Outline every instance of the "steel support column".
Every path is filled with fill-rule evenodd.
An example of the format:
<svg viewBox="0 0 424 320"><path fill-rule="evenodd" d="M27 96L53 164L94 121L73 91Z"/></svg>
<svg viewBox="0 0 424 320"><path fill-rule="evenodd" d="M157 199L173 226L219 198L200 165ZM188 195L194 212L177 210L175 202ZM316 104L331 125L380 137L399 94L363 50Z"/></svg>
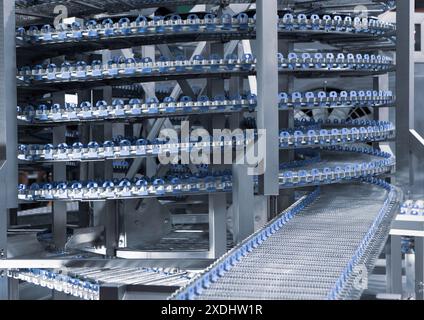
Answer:
<svg viewBox="0 0 424 320"><path fill-rule="evenodd" d="M279 183L278 179L279 167L279 159L277 150L279 149L278 140L278 129L279 125L278 120L278 64L277 60L278 46L278 38L277 25L278 21L277 14L277 0L258 0L256 5L257 9L257 70L258 92L258 100L257 121L258 129L266 129L266 152L264 162L265 173L260 178L259 190L261 194L269 196L277 196L279 193Z"/></svg>
<svg viewBox="0 0 424 320"><path fill-rule="evenodd" d="M414 100L415 92L414 88L415 84L414 65L414 24L413 17L415 10L415 0L398 0L396 12L397 16L397 43L396 64L397 68L396 81L396 97L397 101L396 112L396 153L397 165L396 184L403 188L409 188L410 184L409 177L410 153L408 141L409 141L409 129L414 129Z"/></svg>
<svg viewBox="0 0 424 320"><path fill-rule="evenodd" d="M420 237L415 237L415 286L416 300L424 300L424 238Z"/></svg>
<svg viewBox="0 0 424 320"><path fill-rule="evenodd" d="M9 288L8 287L9 300L19 300L20 295L19 292L19 281L18 279L8 278L8 282Z"/></svg>
<svg viewBox="0 0 424 320"><path fill-rule="evenodd" d="M227 222L226 215L227 209L226 194L216 194L214 195L209 195L209 246L210 258L214 259L218 258L223 255L226 251L227 245L227 232Z"/></svg>
<svg viewBox="0 0 424 320"><path fill-rule="evenodd" d="M402 264L401 241L401 236L391 235L390 240L388 244L386 253L387 275L387 292L395 294L402 294Z"/></svg>
<svg viewBox="0 0 424 320"><path fill-rule="evenodd" d="M397 32L396 65L397 69L396 78L396 97L397 101L396 112L396 161L397 159L395 183L406 191L410 191L411 185L409 170L411 158L410 141L410 129L414 129L414 110L415 88L414 41L414 25L413 16L415 12L415 0L398 0L396 12ZM386 258L387 268L387 291L390 293L402 294L402 269L401 240L400 236L392 235L388 247L390 250L387 254Z"/></svg>
<svg viewBox="0 0 424 320"><path fill-rule="evenodd" d="M294 190L288 189L280 190L280 194L276 201L271 197L271 210L269 218L273 218L292 205L295 201ZM294 110L285 110L283 111L279 110L279 130L291 128L294 128ZM294 77L290 75L279 75L279 92L286 92L288 93L293 92L294 86ZM279 163L283 163L290 162L295 160L295 152L292 150L279 150ZM294 44L285 40L279 40L279 52L286 56L294 50Z"/></svg>
<svg viewBox="0 0 424 320"><path fill-rule="evenodd" d="M116 250L118 246L118 229L117 225L118 213L117 208L118 204L118 200L107 200L105 204L105 217L106 215L105 224L105 238L106 256L111 257L115 257L116 253Z"/></svg>
<svg viewBox="0 0 424 320"><path fill-rule="evenodd" d="M8 219L9 209L17 208L17 188L18 176L16 152L17 148L17 130L16 107L17 102L16 89L16 50L15 27L15 1L1 1L0 4L0 108L0 178L2 182L0 186L0 259L7 259L7 239ZM8 280L4 273L0 277L0 300L8 299Z"/></svg>

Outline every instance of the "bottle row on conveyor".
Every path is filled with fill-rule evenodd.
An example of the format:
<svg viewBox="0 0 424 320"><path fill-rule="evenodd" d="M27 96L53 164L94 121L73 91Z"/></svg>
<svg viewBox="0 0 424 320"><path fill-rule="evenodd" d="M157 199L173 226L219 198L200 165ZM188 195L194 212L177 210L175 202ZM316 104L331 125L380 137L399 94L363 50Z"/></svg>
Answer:
<svg viewBox="0 0 424 320"><path fill-rule="evenodd" d="M219 35L252 35L256 30L256 15L251 17L246 13L241 13L235 16L229 14L217 15L208 13L201 17L193 13L184 18L177 14L173 14L166 16L155 16L151 18L140 15L133 21L125 16L115 23L110 17L101 21L91 20L81 23L76 21L71 24L59 24L56 28L50 25L45 25L39 29L36 25L26 29L22 27L17 29L17 40L23 42L21 45L32 46L36 44L97 41L105 39L143 37L162 35L180 35L194 34L198 36L204 34L210 34L215 37ZM394 24L388 23L372 18L332 16L328 15L320 16L315 14L309 15L287 13L279 17L278 26L278 32L283 33L292 32L329 34L336 33L348 35L359 35L377 37L389 37L394 35L396 28Z"/></svg>
<svg viewBox="0 0 424 320"><path fill-rule="evenodd" d="M217 112L218 113L245 111L254 111L257 106L257 98L255 94L249 94L230 97L219 95L212 98L203 95L196 99L186 96L181 97L178 101L170 96L161 101L156 98L144 99L131 99L127 102L121 99L114 99L111 103L101 100L93 104L87 101L83 102L79 105L68 103L64 105L56 104L49 106L42 104L35 108L32 106L18 107L18 119L29 123L46 123L112 120L121 120L152 116L163 115L167 116ZM283 110L290 109L333 108L376 107L394 106L395 98L391 91L359 90L361 91L343 91L339 93L334 91L327 93L323 91L302 93L296 92L289 94L283 92L279 94L279 109Z"/></svg>
<svg viewBox="0 0 424 320"><path fill-rule="evenodd" d="M233 132L226 130L215 136L208 136L190 135L186 141L174 141L169 138L158 138L152 141L144 139L117 137L113 142L112 140L101 143L94 141L84 144L78 141L71 145L64 143L55 146L51 144L41 145L18 145L18 159L25 161L46 162L91 161L100 161L108 159L122 159L146 157L177 156L183 153L190 154L203 151L212 152L233 152L233 150L243 151L253 146L257 141L258 135L254 130L243 132ZM392 123L383 121L344 122L351 125L365 124L369 125L359 127L312 130L301 130L281 131L279 139L280 149L294 149L310 147L322 147L357 143L385 141L395 137L395 129ZM328 121L323 123L338 125L338 121L332 122Z"/></svg>
<svg viewBox="0 0 424 320"><path fill-rule="evenodd" d="M65 62L60 66L53 64L43 66L39 64L33 68L29 67L23 67L17 73L18 85L24 87L30 84L66 83L78 81L89 81L121 78L163 76L168 74L177 75L236 73L254 73L256 69L256 58L251 54L245 54L240 58L232 53L224 58L212 54L208 60L199 54L191 59L184 57L178 57L174 61L162 56L158 61L154 62L152 58L146 57L140 59L116 57L104 65L100 60L96 60L89 64L83 61L73 63ZM386 72L393 71L394 65L392 59L382 55L331 53L304 53L300 54L292 52L285 56L281 53L277 54L279 72L314 71L330 72L335 71L342 72L346 71L371 72Z"/></svg>
<svg viewBox="0 0 424 320"><path fill-rule="evenodd" d="M222 192L232 192L232 173L230 169L225 171L205 172L163 177L154 177L150 179L146 177L140 178L104 181L74 182L61 182L40 184L36 183L30 186L24 185L19 185L19 199L33 201L44 201L59 200L82 201L152 197L175 196L186 194L196 194ZM348 159L341 163L337 162L332 168L330 161L324 165L318 163L315 167L309 167L305 170L301 169L296 171L288 170L282 171L279 176L280 188L291 188L339 183L392 172L395 165L395 158L391 154L363 146L334 146L326 150L337 152L364 155L370 156L365 162L362 158L355 162ZM257 183L257 177L253 180Z"/></svg>

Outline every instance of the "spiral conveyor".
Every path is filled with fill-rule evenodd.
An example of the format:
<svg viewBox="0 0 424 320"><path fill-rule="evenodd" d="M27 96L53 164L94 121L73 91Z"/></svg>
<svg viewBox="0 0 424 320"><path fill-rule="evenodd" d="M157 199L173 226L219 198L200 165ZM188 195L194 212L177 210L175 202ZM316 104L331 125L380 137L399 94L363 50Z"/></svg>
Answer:
<svg viewBox="0 0 424 320"><path fill-rule="evenodd" d="M281 190L296 190L297 202L248 238L235 246L212 265L198 274L189 274L182 270L148 269L129 269L121 271L127 276L112 275L118 270L96 269L53 270L25 269L8 271L11 277L46 286L87 299L100 299L99 288L110 280L127 283L165 284L179 288L171 299L359 299L364 288L359 285L364 272L371 272L387 237L391 221L401 197L400 191L385 181L395 169L395 157L379 146L379 142L388 142L396 136L393 123L368 117L351 117L358 110L374 110L396 107L396 98L391 91L372 88L357 90L310 90L306 92L287 91L279 94L279 111L294 115L292 127L280 129L278 152L290 152L295 155L291 160L280 164L279 182ZM215 96L182 94L178 96L84 101L80 103L46 103L42 95L50 93L132 85L137 87L149 82L209 79L224 80L233 77L248 78L257 74L257 61L252 53L204 56L200 54L185 56L164 55L157 60L154 56L112 57L107 61L80 59L68 51L89 52L106 49L117 50L138 46L177 43L184 45L200 41L219 42L252 40L256 38L256 15L251 5L235 16L226 12L227 5L235 3L251 4L255 1L178 1L178 5L221 5L219 13L148 15L133 14L147 8L172 8L176 1L157 0L99 1L17 1L18 14L37 24L49 19L44 14L58 4L68 5L71 12L84 18L84 23L29 26L25 18L16 31L19 70L17 74L19 102L17 113L20 127L36 131L63 126L121 123L133 124L146 119L178 119L201 115L236 114L254 116L258 106L257 95L251 92L220 93ZM316 41L332 45L334 49L295 50L277 55L279 74L290 79L328 78L353 79L381 75L396 71L392 58L381 49L391 50L395 42L396 26L371 17L362 18L355 15L351 1L284 1L285 6L278 14L278 33L281 41L312 43ZM233 171L211 166L202 172L131 177L86 181L59 181L19 185L19 199L23 202L82 202L207 195L233 192ZM19 145L18 156L21 165L53 165L74 163L75 166L109 160L134 160L196 151L206 147L215 150L247 148L258 136L254 133L203 141L190 141L118 136L106 141L57 140L53 143L26 142ZM378 14L394 7L392 1L368 1L368 5ZM364 54L363 42L378 48ZM57 63L54 58L63 55L70 59ZM113 17L118 12L128 12L128 17ZM254 191L258 193L258 177L254 177ZM101 12L106 18L95 20Z"/></svg>

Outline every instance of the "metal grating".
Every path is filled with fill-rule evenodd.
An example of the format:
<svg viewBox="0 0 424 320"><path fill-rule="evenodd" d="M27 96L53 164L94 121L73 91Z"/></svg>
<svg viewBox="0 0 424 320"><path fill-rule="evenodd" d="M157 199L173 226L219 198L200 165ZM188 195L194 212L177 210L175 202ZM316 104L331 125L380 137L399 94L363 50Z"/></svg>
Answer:
<svg viewBox="0 0 424 320"><path fill-rule="evenodd" d="M209 287L203 289L196 299L212 300L243 299L265 299L269 300L292 299L306 299L319 300L328 298L345 269L381 211L388 199L388 191L377 186L365 185L352 185L341 188L337 186L323 187L321 196L316 201L244 258L215 282L211 283ZM386 214L360 262L367 271L372 270L374 260L387 236L387 229L391 222L392 214ZM349 279L348 283L336 298L346 298L359 297L362 290L354 286L354 279Z"/></svg>

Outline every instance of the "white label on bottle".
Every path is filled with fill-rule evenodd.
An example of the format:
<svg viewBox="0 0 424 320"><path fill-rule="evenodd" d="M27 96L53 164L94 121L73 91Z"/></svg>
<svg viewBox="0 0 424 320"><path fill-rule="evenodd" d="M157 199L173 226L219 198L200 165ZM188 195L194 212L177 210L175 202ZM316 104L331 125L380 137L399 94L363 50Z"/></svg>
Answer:
<svg viewBox="0 0 424 320"><path fill-rule="evenodd" d="M115 111L115 115L118 116L125 116L125 113L123 109L118 109Z"/></svg>
<svg viewBox="0 0 424 320"><path fill-rule="evenodd" d="M69 112L68 115L68 119L77 119L78 118L76 112Z"/></svg>
<svg viewBox="0 0 424 320"><path fill-rule="evenodd" d="M130 75L135 73L135 68L125 68L125 74Z"/></svg>
<svg viewBox="0 0 424 320"><path fill-rule="evenodd" d="M58 156L57 158L61 160L64 160L69 158L67 154L68 153L64 153L60 152L59 151Z"/></svg>
<svg viewBox="0 0 424 320"><path fill-rule="evenodd" d="M93 77L98 77L102 76L102 70L98 69L94 69L93 71L92 69L92 73Z"/></svg>
<svg viewBox="0 0 424 320"><path fill-rule="evenodd" d="M121 149L120 151L120 155L123 156L129 156L130 155L130 151L129 150Z"/></svg>
<svg viewBox="0 0 424 320"><path fill-rule="evenodd" d="M140 115L142 112L140 108L133 108L131 111L132 114L135 115Z"/></svg>
<svg viewBox="0 0 424 320"><path fill-rule="evenodd" d="M122 191L121 194L122 197L131 197L132 195L131 191Z"/></svg>
<svg viewBox="0 0 424 320"><path fill-rule="evenodd" d="M57 121L62 119L62 114L60 113L53 113L52 116L51 116L54 121Z"/></svg>
<svg viewBox="0 0 424 320"><path fill-rule="evenodd" d="M98 114L100 118L101 117L108 117L109 114L108 113L106 110L99 110Z"/></svg>
<svg viewBox="0 0 424 320"><path fill-rule="evenodd" d="M114 157L114 151L112 150L105 150L104 152L104 156L107 157Z"/></svg>
<svg viewBox="0 0 424 320"><path fill-rule="evenodd" d="M81 159L82 157L82 153L80 152L73 152L71 155L72 158L75 159Z"/></svg>
<svg viewBox="0 0 424 320"><path fill-rule="evenodd" d="M147 196L148 195L148 191L145 189L141 190L138 192L138 193L143 196Z"/></svg>
<svg viewBox="0 0 424 320"><path fill-rule="evenodd" d="M51 152L47 153L45 153L44 158L47 160L52 160L53 158L53 153Z"/></svg>
<svg viewBox="0 0 424 320"><path fill-rule="evenodd" d="M76 76L79 78L85 78L86 76L86 71L79 70L78 72L77 70Z"/></svg>
<svg viewBox="0 0 424 320"><path fill-rule="evenodd" d="M71 77L71 75L69 71L65 71L64 73L63 71L61 75L62 79L70 79Z"/></svg>
<svg viewBox="0 0 424 320"><path fill-rule="evenodd" d="M82 113L82 117L85 118L92 118L92 112L90 111L83 111Z"/></svg>
<svg viewBox="0 0 424 320"><path fill-rule="evenodd" d="M90 151L87 153L87 157L91 159L94 158L98 158L98 153L96 152Z"/></svg>
<svg viewBox="0 0 424 320"><path fill-rule="evenodd" d="M137 147L136 151L137 155L145 155L146 153L146 147L144 146L141 146Z"/></svg>

